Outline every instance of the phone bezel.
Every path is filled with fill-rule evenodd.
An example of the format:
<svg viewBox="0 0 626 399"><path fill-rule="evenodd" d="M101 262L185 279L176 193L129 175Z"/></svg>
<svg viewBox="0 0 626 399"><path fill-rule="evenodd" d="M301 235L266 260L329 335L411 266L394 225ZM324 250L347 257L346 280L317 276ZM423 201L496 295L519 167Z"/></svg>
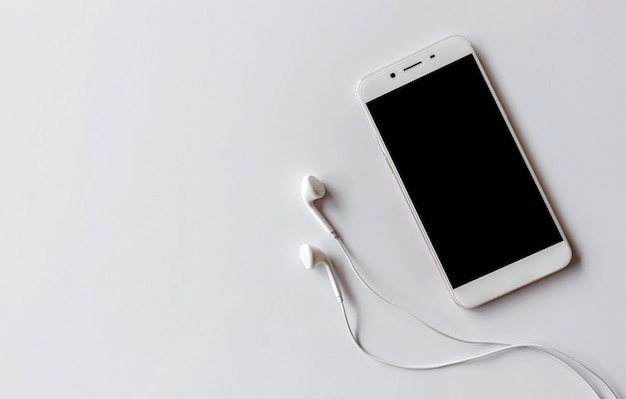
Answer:
<svg viewBox="0 0 626 399"><path fill-rule="evenodd" d="M359 81L357 87L358 98L365 112L389 167L401 190L449 292L457 304L466 308L474 308L520 288L563 268L570 263L572 255L571 247L556 217L500 102L474 50L468 40L461 36L455 35L443 39L423 49L366 76ZM432 72L469 54L473 56L488 87L499 109L550 214L562 237L563 241L461 286L453 288L427 234L381 136L367 107L368 102ZM391 77L392 72L396 77Z"/></svg>

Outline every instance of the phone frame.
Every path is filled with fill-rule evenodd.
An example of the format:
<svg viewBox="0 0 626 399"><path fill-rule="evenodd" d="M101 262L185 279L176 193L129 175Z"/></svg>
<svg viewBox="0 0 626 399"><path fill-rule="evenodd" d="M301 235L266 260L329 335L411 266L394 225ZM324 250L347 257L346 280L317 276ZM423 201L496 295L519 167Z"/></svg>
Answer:
<svg viewBox="0 0 626 399"><path fill-rule="evenodd" d="M571 247L535 174L508 118L471 44L464 37L456 35L447 37L425 48L364 77L357 83L357 95L370 123L387 164L400 188L450 294L457 304L466 308L474 308L520 288L564 268L570 263L572 255ZM382 137L367 106L368 102L470 54L472 55L507 126L542 198L563 240L558 243L476 279L459 287L453 288L414 206L391 156L385 145Z"/></svg>

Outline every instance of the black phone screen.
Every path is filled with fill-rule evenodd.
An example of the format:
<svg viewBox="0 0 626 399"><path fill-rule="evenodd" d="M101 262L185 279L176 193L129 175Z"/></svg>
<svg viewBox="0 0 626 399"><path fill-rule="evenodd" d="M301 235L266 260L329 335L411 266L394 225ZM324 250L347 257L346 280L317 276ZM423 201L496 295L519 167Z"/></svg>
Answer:
<svg viewBox="0 0 626 399"><path fill-rule="evenodd" d="M425 230L453 288L458 287L564 240L550 213L498 106L472 54L456 61L373 100L366 104Z"/></svg>

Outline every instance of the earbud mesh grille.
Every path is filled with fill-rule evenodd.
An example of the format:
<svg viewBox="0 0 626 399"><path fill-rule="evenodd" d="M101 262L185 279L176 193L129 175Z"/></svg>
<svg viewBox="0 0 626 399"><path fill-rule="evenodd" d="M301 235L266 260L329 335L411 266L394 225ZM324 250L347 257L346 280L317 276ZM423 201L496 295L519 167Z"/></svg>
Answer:
<svg viewBox="0 0 626 399"><path fill-rule="evenodd" d="M310 258L309 253L306 248L302 247L300 250L300 256L302 261L306 266L306 264L310 264Z"/></svg>
<svg viewBox="0 0 626 399"><path fill-rule="evenodd" d="M311 184L311 185L315 192L319 195L323 195L325 192L325 188L323 184L316 178L310 175L309 180Z"/></svg>

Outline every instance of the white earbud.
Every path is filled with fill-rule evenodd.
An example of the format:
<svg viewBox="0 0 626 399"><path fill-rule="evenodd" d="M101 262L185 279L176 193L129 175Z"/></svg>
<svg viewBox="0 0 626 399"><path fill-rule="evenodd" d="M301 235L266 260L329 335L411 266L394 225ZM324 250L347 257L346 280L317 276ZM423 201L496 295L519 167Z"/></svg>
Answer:
<svg viewBox="0 0 626 399"><path fill-rule="evenodd" d="M334 275L331 261L325 253L315 246L308 244L303 244L300 248L300 255L302 262L307 269L311 269L319 264L323 264L326 270L333 290L339 302L343 302L341 291Z"/></svg>
<svg viewBox="0 0 626 399"><path fill-rule="evenodd" d="M315 176L309 175L303 179L301 187L302 196L303 200L317 219L322 225L329 235L336 236L334 229L331 225L317 208L313 202L324 197L326 193L325 187Z"/></svg>

